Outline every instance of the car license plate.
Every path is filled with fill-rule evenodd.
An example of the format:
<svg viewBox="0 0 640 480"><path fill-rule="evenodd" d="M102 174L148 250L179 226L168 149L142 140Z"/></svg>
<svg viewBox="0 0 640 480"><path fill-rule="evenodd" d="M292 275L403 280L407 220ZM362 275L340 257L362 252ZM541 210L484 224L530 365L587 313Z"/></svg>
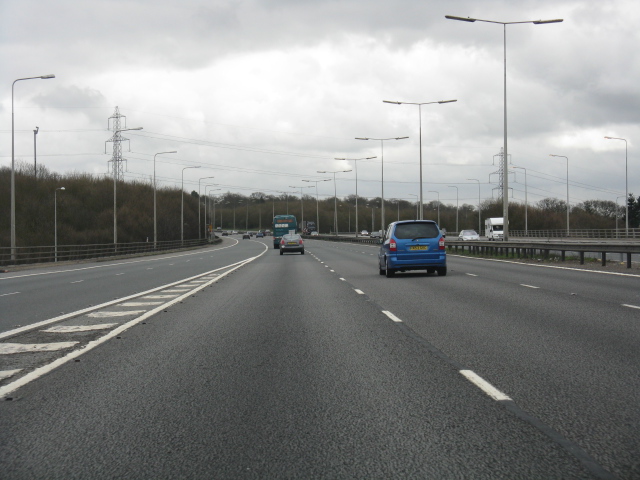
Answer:
<svg viewBox="0 0 640 480"><path fill-rule="evenodd" d="M409 250L413 251L418 250L428 250L428 247L426 246L411 246L410 245Z"/></svg>
<svg viewBox="0 0 640 480"><path fill-rule="evenodd" d="M287 245L297 245L297 243L295 242L287 242Z"/></svg>

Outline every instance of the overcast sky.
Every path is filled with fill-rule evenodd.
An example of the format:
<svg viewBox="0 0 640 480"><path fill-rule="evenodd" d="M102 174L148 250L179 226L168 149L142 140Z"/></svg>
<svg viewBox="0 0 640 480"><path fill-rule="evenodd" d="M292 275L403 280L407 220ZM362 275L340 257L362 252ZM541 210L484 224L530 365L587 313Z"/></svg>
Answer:
<svg viewBox="0 0 640 480"><path fill-rule="evenodd" d="M315 185L301 181L333 177L316 171L353 169L354 162L338 161L334 157L379 157L358 163L358 194L365 197L381 196L381 146L379 141L359 141L355 137L411 137L384 142L384 197L414 200L419 192L419 119L417 106L384 104L383 100L422 102L457 99L455 103L422 106L422 134L424 201L457 202L477 205L479 179L482 199L498 196L497 155L503 145L503 27L497 24L446 20L445 14L506 22L562 18L565 22L543 25L523 24L507 26L508 151L514 166L526 168L529 203L548 197L566 198L566 161L558 155L568 156L571 205L595 198L614 201L625 193L625 143L604 136L627 138L629 192L640 194L640 168L635 140L640 137L640 29L640 2L629 0L591 1L377 0L0 0L0 119L0 166L11 165L11 83L17 78L55 74L55 79L16 82L14 93L16 159L33 164L33 131L38 125L37 160L51 171L107 174L112 151L108 122L117 105L129 128L143 126L143 131L123 133L131 142L124 145L128 179L152 179L154 153L177 149L177 154L157 156L158 185L179 185L184 166L200 166L199 170L184 170L185 191L198 190L198 179L214 176L199 183L241 193L294 191L291 186ZM525 202L525 182L523 169L509 176L515 201ZM355 193L355 174L338 173L337 192L340 197ZM333 182L318 183L320 195L333 196Z"/></svg>

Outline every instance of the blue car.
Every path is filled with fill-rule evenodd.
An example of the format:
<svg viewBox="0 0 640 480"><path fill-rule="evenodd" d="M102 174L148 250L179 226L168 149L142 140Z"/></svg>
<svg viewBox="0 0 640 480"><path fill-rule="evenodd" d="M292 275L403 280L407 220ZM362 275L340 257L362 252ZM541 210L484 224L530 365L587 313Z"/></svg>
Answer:
<svg viewBox="0 0 640 480"><path fill-rule="evenodd" d="M394 222L390 224L384 237L379 252L379 274L391 278L397 271L425 270L429 273L437 272L439 276L445 276L447 272L445 243L444 236L436 222L429 220L409 220Z"/></svg>

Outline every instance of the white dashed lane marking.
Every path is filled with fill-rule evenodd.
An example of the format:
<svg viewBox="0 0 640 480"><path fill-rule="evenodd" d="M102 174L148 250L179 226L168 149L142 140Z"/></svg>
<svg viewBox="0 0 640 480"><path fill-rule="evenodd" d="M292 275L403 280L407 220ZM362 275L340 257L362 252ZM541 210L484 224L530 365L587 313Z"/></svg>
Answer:
<svg viewBox="0 0 640 480"><path fill-rule="evenodd" d="M397 323L402 323L402 320L392 313L393 312L387 311L382 311L383 315L384 314L393 321Z"/></svg>
<svg viewBox="0 0 640 480"><path fill-rule="evenodd" d="M640 306L633 305L627 304L622 304L622 306L635 309L640 309Z"/></svg>
<svg viewBox="0 0 640 480"><path fill-rule="evenodd" d="M19 294L22 292L11 292L13 293L1 294L0 297L2 296L6 296Z"/></svg>
<svg viewBox="0 0 640 480"><path fill-rule="evenodd" d="M495 400L500 401L509 400L513 400L505 394L494 387L492 385L470 370L460 370L461 374L478 387L489 396Z"/></svg>
<svg viewBox="0 0 640 480"><path fill-rule="evenodd" d="M535 289L539 289L540 287L524 284L519 284L522 286L528 288Z"/></svg>

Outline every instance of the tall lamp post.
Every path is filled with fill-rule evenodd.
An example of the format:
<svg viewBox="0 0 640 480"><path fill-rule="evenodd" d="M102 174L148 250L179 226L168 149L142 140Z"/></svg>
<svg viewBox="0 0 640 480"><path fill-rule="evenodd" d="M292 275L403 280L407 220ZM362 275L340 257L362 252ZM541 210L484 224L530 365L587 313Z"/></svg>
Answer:
<svg viewBox="0 0 640 480"><path fill-rule="evenodd" d="M628 238L629 220L629 213L628 206L629 202L628 185L628 157L627 140L623 138L613 137L606 136L605 139L610 139L621 140L625 142L625 202L626 232L626 238Z"/></svg>
<svg viewBox="0 0 640 480"><path fill-rule="evenodd" d="M531 23L535 25L538 25L563 22L563 19L541 20L531 21L503 22L465 17L446 15L447 19L474 23L476 21L503 25L503 49L504 53L503 58L504 62L504 123L503 165L502 169L504 173L503 180L503 211L504 223L503 240L508 240L509 233L508 210L508 160L507 137L507 88L506 65L506 25Z"/></svg>
<svg viewBox="0 0 640 480"><path fill-rule="evenodd" d="M213 187L217 185L215 184L211 185L205 185L205 210L204 214L205 222L205 238L207 238L208 229L207 228L207 215L206 208L207 210L208 197L207 188ZM212 228L213 230L213 225L215 222L215 197L214 199L214 210L212 218ZM221 190L220 188L216 188L212 190L209 192L214 191Z"/></svg>
<svg viewBox="0 0 640 480"><path fill-rule="evenodd" d="M418 219L423 220L423 171L422 148L421 116L421 106L431 104L441 104L457 102L457 98L452 100L437 101L416 103L414 102L404 102L383 100L383 103L387 103L401 105L417 105L419 112L419 143L420 149L419 153L420 163L419 175L420 191L420 213Z"/></svg>
<svg viewBox="0 0 640 480"><path fill-rule="evenodd" d="M447 187L452 188L456 188L456 232L459 233L459 225L458 221L459 217L459 196L458 194L459 190L457 186L452 186L450 185Z"/></svg>
<svg viewBox="0 0 640 480"><path fill-rule="evenodd" d="M466 179L469 181L474 181L478 182L478 230L478 234L480 235L482 234L481 225L481 198L480 185L480 181L477 179Z"/></svg>
<svg viewBox="0 0 640 480"><path fill-rule="evenodd" d="M440 222L440 203L439 192L437 191L429 191L429 193L436 193L437 195L438 200L437 211L437 222L439 227L441 227Z"/></svg>
<svg viewBox="0 0 640 480"><path fill-rule="evenodd" d="M319 218L319 200L317 184L320 182L331 181L331 179L324 179L320 180L301 180L304 182L315 183L316 193L316 229L318 233L320 233Z"/></svg>
<svg viewBox="0 0 640 480"><path fill-rule="evenodd" d="M58 261L57 248L57 191L60 190L65 190L65 187L60 187L55 189L54 194L54 261L56 262Z"/></svg>
<svg viewBox="0 0 640 480"><path fill-rule="evenodd" d="M37 179L37 164L36 145L37 147L36 140L36 139L39 129L37 125L33 131L34 135L34 179Z"/></svg>
<svg viewBox="0 0 640 480"><path fill-rule="evenodd" d="M182 173L181 196L181 245L183 244L184 240L184 170L192 168L200 168L200 166L191 166L187 167L182 168Z"/></svg>
<svg viewBox="0 0 640 480"><path fill-rule="evenodd" d="M357 166L357 162L361 160L368 160L377 158L377 156L371 156L373 157L355 158L334 158L337 160L354 161L355 175L356 182L355 189L356 200L355 205L355 222L356 238L359 232L358 225L358 185Z"/></svg>
<svg viewBox="0 0 640 480"><path fill-rule="evenodd" d="M567 199L566 201L567 205L566 218L567 216L566 222L567 220L567 236L571 235L570 234L570 229L569 216L570 212L569 195L569 172L568 157L560 155L549 154L549 156L556 157L565 158L566 162L566 180Z"/></svg>
<svg viewBox="0 0 640 480"><path fill-rule="evenodd" d="M199 222L198 227L199 235L198 239L202 238L201 235L202 232L201 227L201 215L200 211L201 197L201 186L200 182L204 179L215 178L214 176L209 176L211 177L203 177L198 180L198 216ZM205 216L205 223L206 221L206 214ZM205 236L206 238L206 233Z"/></svg>
<svg viewBox="0 0 640 480"><path fill-rule="evenodd" d="M317 171L317 173L328 173L333 174L334 188L334 223L335 235L338 235L337 214L337 196L336 177L336 173L345 173L353 171L350 168L349 170L333 171Z"/></svg>
<svg viewBox="0 0 640 480"><path fill-rule="evenodd" d="M156 159L157 155L177 153L177 151L168 151L164 152L159 152L154 155L154 173L153 177L154 197L154 251L157 247L157 207L156 184Z"/></svg>
<svg viewBox="0 0 640 480"><path fill-rule="evenodd" d="M11 138L12 148L11 179L11 202L10 223L11 257L12 261L16 261L17 250L16 249L16 227L15 210L16 206L15 189L15 142L14 138L15 134L14 117L14 87L16 82L25 80L36 79L50 79L55 78L55 74L42 75L44 76L29 77L17 79L12 83L12 89L11 106L12 112L11 116L12 122L12 134Z"/></svg>
<svg viewBox="0 0 640 480"><path fill-rule="evenodd" d="M366 137L356 137L357 140L376 140L380 141L381 145L381 229L386 230L385 223L384 194L384 160L383 147L384 141L389 140L397 140L406 139L410 138L406 136L404 137L376 138Z"/></svg>

